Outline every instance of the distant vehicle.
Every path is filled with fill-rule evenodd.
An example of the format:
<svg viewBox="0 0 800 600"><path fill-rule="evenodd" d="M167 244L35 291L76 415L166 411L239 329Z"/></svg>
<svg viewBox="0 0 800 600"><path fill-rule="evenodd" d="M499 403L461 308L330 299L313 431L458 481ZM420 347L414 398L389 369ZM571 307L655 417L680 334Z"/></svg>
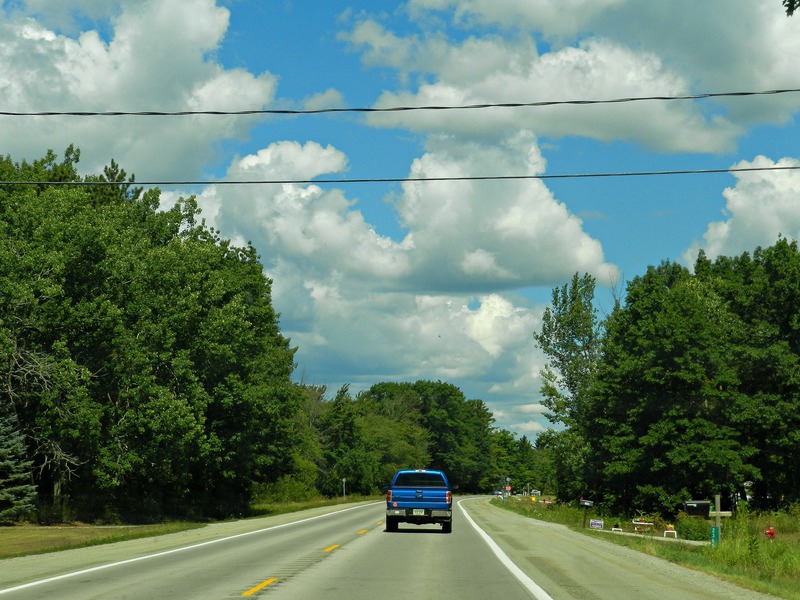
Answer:
<svg viewBox="0 0 800 600"><path fill-rule="evenodd" d="M399 523L423 524L436 523L441 524L443 533L452 533L452 495L449 482L444 472L436 470L412 469L404 469L396 472L387 493L386 506L386 531L397 531Z"/></svg>

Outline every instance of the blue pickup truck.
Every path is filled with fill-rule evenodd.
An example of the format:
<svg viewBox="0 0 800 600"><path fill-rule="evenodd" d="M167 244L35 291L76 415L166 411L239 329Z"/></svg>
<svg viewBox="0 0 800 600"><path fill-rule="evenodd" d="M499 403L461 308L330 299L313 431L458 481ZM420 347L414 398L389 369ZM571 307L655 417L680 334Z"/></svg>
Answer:
<svg viewBox="0 0 800 600"><path fill-rule="evenodd" d="M387 493L386 516L386 531L397 531L399 522L417 524L440 523L444 533L452 533L452 495L449 482L444 472L438 470L404 469L396 472Z"/></svg>

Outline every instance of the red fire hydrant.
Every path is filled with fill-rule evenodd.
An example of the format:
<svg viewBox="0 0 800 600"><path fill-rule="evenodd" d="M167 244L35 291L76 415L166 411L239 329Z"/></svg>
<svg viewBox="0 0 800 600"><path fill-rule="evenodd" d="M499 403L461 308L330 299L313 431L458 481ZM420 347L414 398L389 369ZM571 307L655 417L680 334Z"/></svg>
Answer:
<svg viewBox="0 0 800 600"><path fill-rule="evenodd" d="M775 539L775 530L773 526L771 526L764 532L770 541L772 541Z"/></svg>

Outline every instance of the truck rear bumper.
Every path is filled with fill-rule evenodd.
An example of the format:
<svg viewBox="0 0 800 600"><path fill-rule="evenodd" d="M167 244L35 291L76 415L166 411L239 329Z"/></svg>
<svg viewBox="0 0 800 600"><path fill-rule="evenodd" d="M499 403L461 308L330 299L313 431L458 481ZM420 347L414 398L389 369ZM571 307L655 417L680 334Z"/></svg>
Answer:
<svg viewBox="0 0 800 600"><path fill-rule="evenodd" d="M452 517L452 510L440 509L424 509L402 508L389 508L386 512L387 519L391 518L396 521L411 523L438 523L451 521Z"/></svg>

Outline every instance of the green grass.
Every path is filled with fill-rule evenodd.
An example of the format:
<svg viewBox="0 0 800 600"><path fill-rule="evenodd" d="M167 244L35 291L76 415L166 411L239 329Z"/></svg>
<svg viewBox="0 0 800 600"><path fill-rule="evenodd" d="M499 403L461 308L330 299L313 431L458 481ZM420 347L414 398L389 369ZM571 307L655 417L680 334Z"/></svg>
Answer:
<svg viewBox="0 0 800 600"><path fill-rule="evenodd" d="M343 504L368 500L378 500L384 498L384 496L367 497L356 495L349 495L345 497L329 498L322 498L320 497L302 501L292 502L280 502L262 501L255 503L251 506L251 514L256 517L261 517L279 515L324 506L332 506Z"/></svg>
<svg viewBox="0 0 800 600"><path fill-rule="evenodd" d="M651 534L632 536L616 535L582 528L584 510L552 504L548 505L512 498L504 503L493 499L494 504L528 517L563 524L574 530L694 569L708 573L746 588L792 600L800 600L800 507L796 506L785 512L755 514L740 510L735 518L723 519L719 546L713 548L708 544L697 545L673 542L663 538L663 521L656 520L656 527ZM606 529L609 522L620 523L624 530L632 531L631 518L610 518L605 516ZM770 542L763 532L771 524L777 531L776 539Z"/></svg>
<svg viewBox="0 0 800 600"><path fill-rule="evenodd" d="M176 521L156 524L140 525L98 525L79 523L72 523L52 525L38 525L27 523L4 526L0 526L0 559L85 547L169 534L203 527L208 523ZM251 514L253 518L285 514L323 506L327 506L372 499L358 496L349 496L345 498L317 498L299 502L261 502L251 507Z"/></svg>

